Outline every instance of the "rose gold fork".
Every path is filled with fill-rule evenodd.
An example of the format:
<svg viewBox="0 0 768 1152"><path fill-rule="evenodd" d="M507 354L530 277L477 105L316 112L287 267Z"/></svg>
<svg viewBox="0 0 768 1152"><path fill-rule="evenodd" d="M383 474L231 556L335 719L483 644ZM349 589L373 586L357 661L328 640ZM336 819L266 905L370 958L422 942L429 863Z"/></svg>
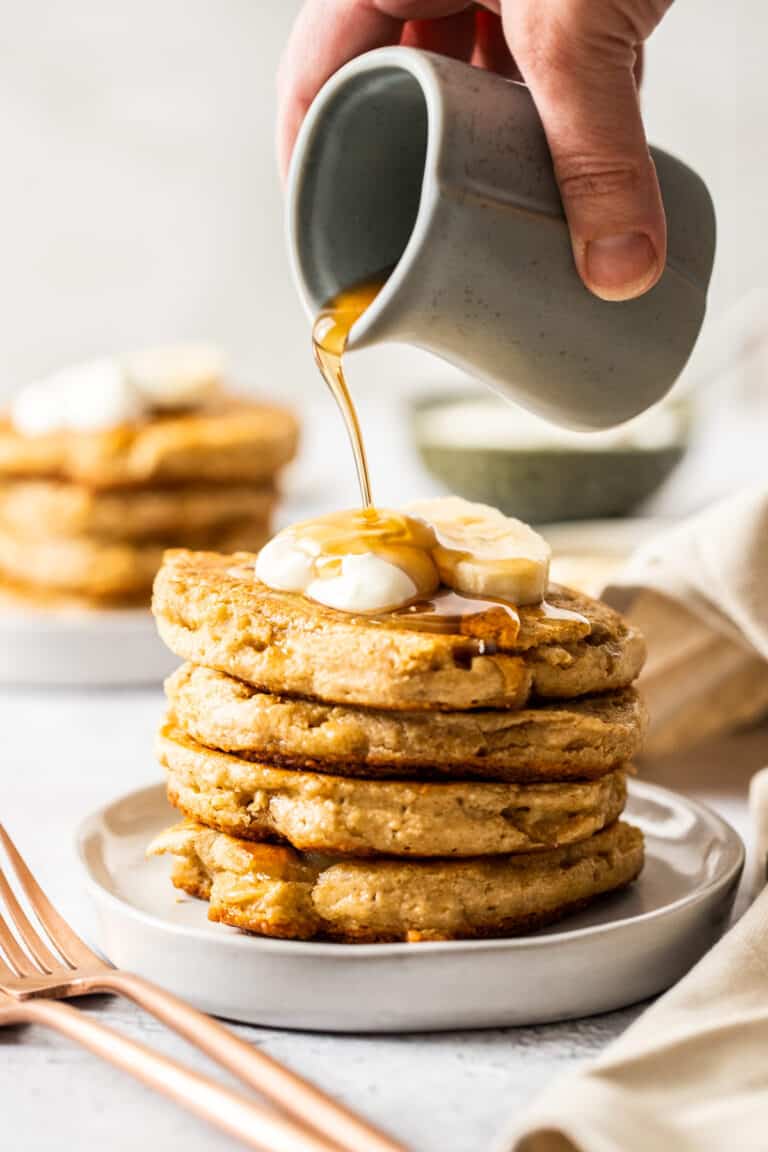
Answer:
<svg viewBox="0 0 768 1152"><path fill-rule="evenodd" d="M251 1047L227 1029L178 998L138 976L114 968L97 956L73 931L44 894L4 828L0 824L0 840L20 886L45 935L44 939L27 917L0 867L0 896L26 952L0 915L0 994L0 1024L34 1019L49 1024L184 1104L244 1140L250 1130L252 1146L276 1152L338 1152L339 1147L354 1152L407 1152L403 1147L260 1050ZM66 1005L47 1002L94 993L119 994L135 1002L253 1089L315 1131L308 1131L166 1058L104 1027Z"/></svg>

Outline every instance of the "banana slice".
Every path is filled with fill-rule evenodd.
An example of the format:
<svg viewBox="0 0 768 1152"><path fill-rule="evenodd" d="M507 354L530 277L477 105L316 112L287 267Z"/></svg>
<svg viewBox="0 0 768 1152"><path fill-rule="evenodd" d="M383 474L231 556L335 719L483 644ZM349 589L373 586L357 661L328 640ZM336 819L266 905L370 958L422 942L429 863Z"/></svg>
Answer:
<svg viewBox="0 0 768 1152"><path fill-rule="evenodd" d="M470 596L498 598L519 605L538 603L543 599L548 585L551 551L544 539L523 522L504 516L498 509L452 496L411 502L404 511L424 521L434 529L439 544L432 552L442 582L457 592Z"/></svg>
<svg viewBox="0 0 768 1152"><path fill-rule="evenodd" d="M128 376L148 404L157 409L183 408L203 403L220 389L225 375L225 367L222 354L216 347L204 345L181 345L147 349L134 355L129 361L127 367Z"/></svg>

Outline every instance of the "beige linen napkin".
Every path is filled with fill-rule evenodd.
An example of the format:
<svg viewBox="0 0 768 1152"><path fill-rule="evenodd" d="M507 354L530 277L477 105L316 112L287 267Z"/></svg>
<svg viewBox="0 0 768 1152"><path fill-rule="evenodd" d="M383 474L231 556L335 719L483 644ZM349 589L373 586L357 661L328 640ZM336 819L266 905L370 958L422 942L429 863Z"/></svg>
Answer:
<svg viewBox="0 0 768 1152"><path fill-rule="evenodd" d="M768 1148L768 890L763 890L745 916L678 985L647 1010L598 1060L554 1083L514 1126L502 1145L505 1152L766 1152ZM641 550L606 595L635 620L648 635L650 656L645 688L652 710L660 710L662 721L656 730L671 747L682 742L686 724L694 725L696 737L764 710L768 702L768 489L749 489L699 514ZM764 885L768 850L768 769L752 779L751 796L756 883Z"/></svg>
<svg viewBox="0 0 768 1152"><path fill-rule="evenodd" d="M647 1011L589 1067L553 1084L513 1128L501 1146L508 1152L765 1152L768 1147L768 893L766 889L732 931L676 986Z"/></svg>
<svg viewBox="0 0 768 1152"><path fill-rule="evenodd" d="M658 536L640 550L604 593L604 598L628 616L648 638L649 658L640 681L652 719L646 751L653 755L673 751L749 722L768 712L768 487L749 488L712 506Z"/></svg>

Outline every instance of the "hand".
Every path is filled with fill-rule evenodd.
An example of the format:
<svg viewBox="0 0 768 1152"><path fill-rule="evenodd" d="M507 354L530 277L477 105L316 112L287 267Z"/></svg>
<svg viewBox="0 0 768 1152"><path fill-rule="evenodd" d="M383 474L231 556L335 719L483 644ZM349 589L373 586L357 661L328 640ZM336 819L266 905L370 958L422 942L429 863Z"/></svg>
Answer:
<svg viewBox="0 0 768 1152"><path fill-rule="evenodd" d="M280 69L279 146L281 165L285 174L301 120L321 86L343 63L372 48L401 43L423 47L526 80L544 125L569 226L576 267L587 288L605 300L623 300L642 295L660 278L666 258L666 221L655 169L649 154L639 107L637 81L643 44L671 4L671 0L487 0L480 6L463 0L307 0L291 34Z"/></svg>

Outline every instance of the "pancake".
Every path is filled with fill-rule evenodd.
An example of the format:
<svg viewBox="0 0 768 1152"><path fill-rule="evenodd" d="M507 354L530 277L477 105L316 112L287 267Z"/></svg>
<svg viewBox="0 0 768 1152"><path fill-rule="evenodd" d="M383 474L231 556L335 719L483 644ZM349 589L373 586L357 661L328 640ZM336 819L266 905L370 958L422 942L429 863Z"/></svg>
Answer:
<svg viewBox="0 0 768 1152"><path fill-rule="evenodd" d="M289 410L229 396L204 407L171 414L158 414L149 419L129 425L94 431L62 430L34 437L20 434L8 419L0 419L0 477L59 478L82 482L96 488L105 488L186 481L241 482L265 482L294 456L297 445L299 425Z"/></svg>
<svg viewBox="0 0 768 1152"><path fill-rule="evenodd" d="M232 556L180 550L168 553L155 583L153 607L161 636L175 654L186 660L222 671L272 693L387 709L465 709L496 707L523 708L531 697L570 698L629 686L641 668L645 653L642 637L605 604L552 585L548 598L556 613L551 616L536 607L521 607L519 635L510 632L505 611L474 618L472 636L419 631L398 622L381 623L326 608L299 594L273 591L255 579L253 555L245 553Z"/></svg>
<svg viewBox="0 0 768 1152"><path fill-rule="evenodd" d="M286 769L206 748L187 737L170 718L162 728L157 743L158 757L167 774L169 800L185 814L213 828L250 840L281 839L301 850L338 853L346 855L469 856L537 851L586 839L615 820L624 808L627 785L623 771L615 771L590 782L520 784L471 781L453 782L421 782L397 780L368 780Z"/></svg>
<svg viewBox="0 0 768 1152"><path fill-rule="evenodd" d="M215 670L185 664L166 681L166 694L180 726L199 743L250 758L347 776L428 777L442 776L515 781L592 778L632 759L639 749L645 727L645 709L634 688L560 704L553 702L522 710L444 712L437 718L425 711L395 712L328 704L267 693Z"/></svg>
<svg viewBox="0 0 768 1152"><path fill-rule="evenodd" d="M267 524L275 507L276 493L272 486L190 486L102 491L82 484L54 480L0 481L0 522L9 530L24 536L86 536L121 542L155 540L190 543L215 529L249 520Z"/></svg>
<svg viewBox="0 0 768 1152"><path fill-rule="evenodd" d="M72 594L94 600L110 600L143 596L147 601L154 577L163 560L165 546L160 543L123 543L93 539L86 536L60 537L22 537L0 522L0 573L5 580L31 588L45 589L54 593ZM245 523L205 533L209 543L214 539L223 547L260 547L271 534L267 523Z"/></svg>
<svg viewBox="0 0 768 1152"><path fill-rule="evenodd" d="M258 844L221 834L191 820L163 832L150 847L150 855L170 854L176 857L171 879L177 888L209 902L209 918L263 935L297 939L326 938L350 942L438 940L522 934L559 919L603 894L628 885L640 872L643 861L643 833L626 823L616 823L584 842L547 852L457 860L347 860L300 853L286 846Z"/></svg>

